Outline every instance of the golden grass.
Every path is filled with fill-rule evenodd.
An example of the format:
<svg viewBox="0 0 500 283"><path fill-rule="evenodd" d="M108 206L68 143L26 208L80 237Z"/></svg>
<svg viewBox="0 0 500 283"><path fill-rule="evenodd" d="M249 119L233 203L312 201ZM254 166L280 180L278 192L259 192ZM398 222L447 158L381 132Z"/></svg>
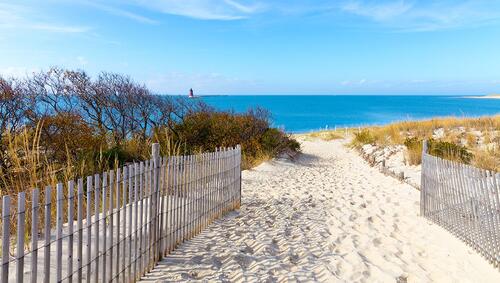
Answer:
<svg viewBox="0 0 500 283"><path fill-rule="evenodd" d="M423 138L430 138L435 129L442 128L446 131L447 130L455 129L459 127L464 127L466 131L472 129L478 130L483 132L490 131L495 129L500 130L500 115L494 116L476 118L459 118L455 117L437 118L429 120L417 121L407 121L395 123L387 126L375 127L370 127L376 134L378 136L389 137L392 144L401 144L401 137L405 137L404 133L410 133L410 135L417 136Z"/></svg>
<svg viewBox="0 0 500 283"><path fill-rule="evenodd" d="M410 165L417 165L421 164L422 160L422 145L423 144L419 143L413 146L409 147L407 147L407 150L405 154L405 158L406 162Z"/></svg>
<svg viewBox="0 0 500 283"><path fill-rule="evenodd" d="M477 167L489 170L500 171L500 153L498 149L500 148L500 115L486 117L470 118L446 117L420 121L405 121L383 126L368 127L362 128L362 136L354 130L354 137L352 145L360 147L366 140L367 136L372 137L374 141L369 142L380 146L395 145L402 145L407 138L416 137L420 139L427 139L431 138L435 130L441 128L445 131L445 136L440 140L456 144L464 143L469 151L474 154L471 164ZM406 153L406 157L409 164L415 165L421 163L420 152L421 148L416 147L409 149ZM484 139L484 143L497 145L495 151L485 149L479 146L477 136L471 133L472 130L482 132ZM463 128L464 132L458 131L459 128Z"/></svg>
<svg viewBox="0 0 500 283"><path fill-rule="evenodd" d="M500 151L498 150L488 150L484 151L476 151L474 154L474 165L480 168L486 169L491 171L500 172Z"/></svg>
<svg viewBox="0 0 500 283"><path fill-rule="evenodd" d="M313 133L304 134L305 138L320 139L326 141L330 141L344 138L344 132L339 130L335 131L335 130L330 131L328 130L323 130L325 131L311 132Z"/></svg>
<svg viewBox="0 0 500 283"><path fill-rule="evenodd" d="M243 154L242 158L242 162L241 166L243 170L253 168L261 164L274 158L271 154L261 152L256 155L257 156L252 157L246 156L248 155Z"/></svg>
<svg viewBox="0 0 500 283"><path fill-rule="evenodd" d="M17 209L17 197L20 192L26 192L26 207L30 208L32 200L32 190L38 187L40 194L40 203L45 203L45 188L50 186L52 190L51 199L54 204L56 200L55 186L59 183L67 184L71 180L76 180L85 176L108 171L119 167L119 163L116 159L110 162L104 158L102 152L95 158L87 157L79 161L73 161L66 147L67 160L64 164L48 161L40 144L42 123L39 123L36 128L26 128L15 134L5 131L3 139L7 146L4 156L8 161L8 166L4 168L0 167L0 196L10 195L11 199L11 213L14 214ZM135 153L140 160L150 159L151 142L159 142L162 156L182 155L182 143L174 142L169 132L164 130L156 132L152 140L140 141L136 139L127 140L123 145L124 150ZM26 224L25 229L26 244L29 244L27 240L31 234L32 213L26 213ZM11 235L16 235L17 225L16 221L10 221ZM56 205L51 206L52 225L56 222ZM39 215L40 228L44 226L43 214ZM83 210L85 211L86 204L85 200Z"/></svg>

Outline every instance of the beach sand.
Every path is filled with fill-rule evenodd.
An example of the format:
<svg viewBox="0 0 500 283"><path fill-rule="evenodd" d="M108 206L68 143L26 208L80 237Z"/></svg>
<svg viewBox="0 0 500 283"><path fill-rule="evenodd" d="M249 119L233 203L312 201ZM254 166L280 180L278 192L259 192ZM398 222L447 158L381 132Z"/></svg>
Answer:
<svg viewBox="0 0 500 283"><path fill-rule="evenodd" d="M303 153L294 161L279 160L265 163L254 169L243 172L243 204L240 211L233 212L223 219L218 220L192 240L184 243L172 254L161 261L155 269L144 277L142 282L201 281L254 282L281 282L286 281L317 282L500 282L500 271L495 269L469 247L442 228L419 216L419 191L390 177L385 176L367 164L355 152L344 147L342 139L333 142L315 141L303 141Z"/></svg>

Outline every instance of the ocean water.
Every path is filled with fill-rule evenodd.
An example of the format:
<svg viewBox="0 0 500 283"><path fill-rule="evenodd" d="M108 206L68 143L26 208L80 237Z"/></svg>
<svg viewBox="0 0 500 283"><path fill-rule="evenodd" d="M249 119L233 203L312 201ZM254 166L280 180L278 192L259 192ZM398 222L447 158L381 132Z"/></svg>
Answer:
<svg viewBox="0 0 500 283"><path fill-rule="evenodd" d="M204 96L200 98L206 103L220 110L233 110L237 112L243 112L253 107L263 107L271 112L273 126L282 128L291 133L305 132L327 128L332 129L336 127L354 127L368 125L380 125L398 121L423 119L446 116L471 117L500 114L500 99L473 99L460 96L418 96L396 95L385 96L377 95L350 96L299 95L277 95L273 96L265 95L243 96Z"/></svg>

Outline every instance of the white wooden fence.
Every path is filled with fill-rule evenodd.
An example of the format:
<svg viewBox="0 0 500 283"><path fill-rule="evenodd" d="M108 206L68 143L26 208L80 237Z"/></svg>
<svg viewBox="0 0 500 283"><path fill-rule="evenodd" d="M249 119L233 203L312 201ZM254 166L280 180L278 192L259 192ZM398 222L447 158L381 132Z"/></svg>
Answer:
<svg viewBox="0 0 500 283"><path fill-rule="evenodd" d="M439 158L428 154L425 141L422 161L421 190L421 215L433 221L448 230L473 248L482 255L496 267L500 269L500 174Z"/></svg>
<svg viewBox="0 0 500 283"><path fill-rule="evenodd" d="M239 146L229 149L222 149L215 152L189 156L159 157L159 147L156 143L153 147L153 159L143 162L130 164L116 170L70 182L65 186L59 183L56 188L35 189L17 196L17 200L3 195L2 208L2 252L1 282L110 282L134 282L153 267L161 258L167 255L182 242L193 237L214 220L239 207L241 200L241 150Z"/></svg>

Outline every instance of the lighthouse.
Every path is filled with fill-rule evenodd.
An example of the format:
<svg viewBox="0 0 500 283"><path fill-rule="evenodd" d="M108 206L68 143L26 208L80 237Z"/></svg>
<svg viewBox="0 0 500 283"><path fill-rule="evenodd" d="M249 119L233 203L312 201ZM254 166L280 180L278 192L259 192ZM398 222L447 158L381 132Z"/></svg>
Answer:
<svg viewBox="0 0 500 283"><path fill-rule="evenodd" d="M189 91L189 93L188 97L190 98L194 98L194 93L192 87Z"/></svg>

